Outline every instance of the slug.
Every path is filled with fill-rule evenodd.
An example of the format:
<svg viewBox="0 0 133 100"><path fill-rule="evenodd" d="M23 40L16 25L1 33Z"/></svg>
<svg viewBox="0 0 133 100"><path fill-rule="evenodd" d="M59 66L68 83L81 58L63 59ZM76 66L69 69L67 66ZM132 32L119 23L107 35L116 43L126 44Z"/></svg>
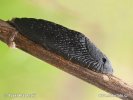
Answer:
<svg viewBox="0 0 133 100"><path fill-rule="evenodd" d="M8 23L17 29L19 33L31 40L38 44L42 46L46 49L50 51L59 55L65 59L89 69L99 73L110 74L114 73L113 72L113 69L111 64L108 58L91 42L86 36L81 33L67 28L61 25L57 24L56 23L41 19L29 18L15 18L10 21L8 21Z"/></svg>

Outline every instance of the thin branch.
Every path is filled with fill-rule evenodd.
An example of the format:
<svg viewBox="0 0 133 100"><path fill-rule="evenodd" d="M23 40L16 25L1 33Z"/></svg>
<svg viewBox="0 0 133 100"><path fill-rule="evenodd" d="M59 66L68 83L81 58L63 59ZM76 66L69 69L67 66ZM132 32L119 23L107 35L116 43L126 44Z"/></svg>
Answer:
<svg viewBox="0 0 133 100"><path fill-rule="evenodd" d="M17 36L15 37L14 41L16 45L16 47L38 58L60 69L77 77L85 81L94 85L103 90L104 90L109 93L113 94L118 97L124 100L133 100L133 87L129 85L120 79L112 75L107 75L99 73L94 72L90 70L79 65L73 63L62 58L62 57L47 50L41 46L28 39L23 36L14 28L7 23L7 22L0 20L0 40L8 44L9 39L12 33L17 32L18 32Z"/></svg>

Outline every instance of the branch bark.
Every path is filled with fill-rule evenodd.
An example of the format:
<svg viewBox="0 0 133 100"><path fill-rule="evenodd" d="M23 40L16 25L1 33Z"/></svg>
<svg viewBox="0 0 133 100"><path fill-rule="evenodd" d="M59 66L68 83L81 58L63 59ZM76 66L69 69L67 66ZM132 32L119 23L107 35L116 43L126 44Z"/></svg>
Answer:
<svg viewBox="0 0 133 100"><path fill-rule="evenodd" d="M58 68L79 78L98 87L99 88L106 91L107 92L112 94L115 96L120 98L124 100L133 100L133 87L129 85L125 82L118 78L112 75L107 75L99 73L94 72L90 70L79 65L73 63L62 58L62 57L47 50L41 46L28 39L20 34L16 29L9 25L6 21L0 20L0 40L8 44L8 41L12 33L16 32L18 33L14 40L15 43L17 48L18 48L38 58Z"/></svg>

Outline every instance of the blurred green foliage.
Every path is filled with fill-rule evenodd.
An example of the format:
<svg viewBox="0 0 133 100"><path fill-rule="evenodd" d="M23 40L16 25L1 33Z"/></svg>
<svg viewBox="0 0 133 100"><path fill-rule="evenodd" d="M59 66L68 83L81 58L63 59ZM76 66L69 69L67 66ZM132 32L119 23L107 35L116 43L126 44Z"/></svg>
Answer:
<svg viewBox="0 0 133 100"><path fill-rule="evenodd" d="M133 19L133 0L72 0L0 0L0 19L7 20L16 17L29 17L40 18L52 21L60 24L72 29L77 30L86 34L111 60L114 67L114 74L120 77L130 83L133 82L132 76L133 76L132 70L133 60L132 62L133 56L133 29L132 31L133 22L132 17ZM119 100L118 98L112 97L103 97L99 95L108 95L107 93L66 73L61 71L54 67L20 50L8 48L4 43L0 42L0 100L91 100ZM33 97L12 97L8 94L33 94Z"/></svg>

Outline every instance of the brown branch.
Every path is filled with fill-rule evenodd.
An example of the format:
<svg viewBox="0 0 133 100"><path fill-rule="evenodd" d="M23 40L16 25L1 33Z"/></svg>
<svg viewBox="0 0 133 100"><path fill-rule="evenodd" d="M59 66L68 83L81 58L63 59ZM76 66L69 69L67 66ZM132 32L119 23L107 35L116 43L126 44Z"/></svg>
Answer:
<svg viewBox="0 0 133 100"><path fill-rule="evenodd" d="M16 45L16 47L38 58L46 62L51 64L56 67L79 78L98 87L103 90L112 94L114 94L114 96L116 96L124 100L133 100L133 87L129 85L120 79L112 75L107 75L94 72L90 70L79 65L73 63L64 59L58 55L55 54L47 50L41 46L26 38L19 33L18 33L14 41ZM11 33L17 32L17 30L10 26L7 22L0 20L0 40L1 40L7 44L8 44L8 41L11 35Z"/></svg>

